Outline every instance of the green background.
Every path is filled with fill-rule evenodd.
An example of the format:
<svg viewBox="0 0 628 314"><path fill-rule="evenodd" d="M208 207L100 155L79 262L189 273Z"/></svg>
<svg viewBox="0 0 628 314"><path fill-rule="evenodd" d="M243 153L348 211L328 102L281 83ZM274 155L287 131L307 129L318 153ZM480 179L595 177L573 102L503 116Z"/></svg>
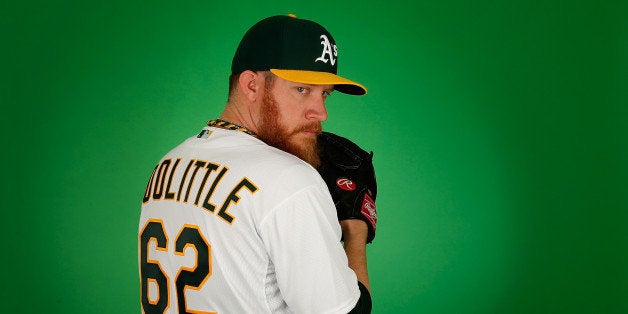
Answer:
<svg viewBox="0 0 628 314"><path fill-rule="evenodd" d="M3 2L0 7L2 134L2 313L136 313L140 312L136 241L141 197L151 170L164 153L221 112L225 102L230 61L238 41L249 26L266 16L291 13L323 23L338 41L341 74L367 85L370 94L360 98L335 93L328 101L329 120L323 127L348 137L374 152L379 185L377 236L368 253L375 313L628 313L628 1L443 0L439 1L283 1L77 1Z"/></svg>

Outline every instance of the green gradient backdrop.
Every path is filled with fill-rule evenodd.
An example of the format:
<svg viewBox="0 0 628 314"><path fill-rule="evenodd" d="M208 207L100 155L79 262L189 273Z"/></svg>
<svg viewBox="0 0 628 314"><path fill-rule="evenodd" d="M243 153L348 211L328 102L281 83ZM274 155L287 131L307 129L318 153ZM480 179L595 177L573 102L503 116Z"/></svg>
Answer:
<svg viewBox="0 0 628 314"><path fill-rule="evenodd" d="M628 313L628 86L628 6L626 1L462 1L318 1L281 1L149 1L61 1L0 5L2 78L1 87L3 147L2 220L2 313L138 313L140 309L136 243L140 198L153 166L168 149L199 130L205 120L220 114L225 101L230 59L240 37L253 22L270 15L291 13L321 22L332 32L339 44L341 73L366 85L370 93L363 98L336 94L328 102L330 118L324 127L352 138L374 152L380 187L378 237L368 249L375 313Z"/></svg>

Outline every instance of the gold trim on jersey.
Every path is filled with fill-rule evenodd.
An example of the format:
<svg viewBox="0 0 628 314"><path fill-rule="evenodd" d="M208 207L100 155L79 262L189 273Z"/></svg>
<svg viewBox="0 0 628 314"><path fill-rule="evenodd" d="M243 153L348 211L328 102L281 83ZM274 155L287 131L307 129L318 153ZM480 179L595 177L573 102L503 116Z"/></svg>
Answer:
<svg viewBox="0 0 628 314"><path fill-rule="evenodd" d="M237 124L224 120L217 118L219 119L215 119L208 121L207 120L207 125L213 127L221 128L223 129L240 131L253 136L257 136L256 135L253 131L248 130L247 128Z"/></svg>
<svg viewBox="0 0 628 314"><path fill-rule="evenodd" d="M231 206L239 204L241 197L239 193L246 189L251 196L260 189L248 177L236 178L231 178L232 186L227 186L228 194L215 195L218 186L223 184L223 179L228 176L229 168L225 165L198 159L168 158L161 161L154 169L147 185L143 199L143 204L147 204L152 201L172 201L186 204L190 202L195 206L214 214L228 224L232 224L237 217L228 211Z"/></svg>

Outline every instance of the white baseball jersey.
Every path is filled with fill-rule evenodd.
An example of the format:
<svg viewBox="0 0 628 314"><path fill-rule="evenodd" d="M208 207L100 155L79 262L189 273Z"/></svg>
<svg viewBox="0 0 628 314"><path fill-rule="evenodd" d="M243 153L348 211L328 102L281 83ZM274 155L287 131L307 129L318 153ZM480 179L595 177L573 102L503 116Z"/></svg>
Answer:
<svg viewBox="0 0 628 314"><path fill-rule="evenodd" d="M341 232L332 199L324 182L314 168L297 157L270 146L256 138L241 132L205 126L200 135L188 139L165 156L154 169L145 191L139 225L139 256L142 308L145 313L346 313L354 307L360 295L356 275L348 266L348 261L340 242Z"/></svg>

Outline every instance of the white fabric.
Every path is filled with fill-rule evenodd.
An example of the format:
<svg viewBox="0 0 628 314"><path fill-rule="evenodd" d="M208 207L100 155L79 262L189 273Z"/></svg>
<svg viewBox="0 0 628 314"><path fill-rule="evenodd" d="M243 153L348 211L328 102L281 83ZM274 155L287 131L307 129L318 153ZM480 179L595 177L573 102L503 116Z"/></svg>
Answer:
<svg viewBox="0 0 628 314"><path fill-rule="evenodd" d="M168 240L167 249L157 249L155 241L148 243L148 260L158 263L168 278L168 313L177 313L178 305L175 281L181 269L194 269L197 257L194 246L188 246L182 254L175 254L175 242L184 226L197 228L210 247L211 273L197 290L189 286L184 293L188 310L224 313L347 313L356 303L360 294L354 272L350 269L340 241L341 232L333 203L325 184L314 168L294 156L269 146L257 139L242 132L206 127L203 138L192 137L168 153L157 166L147 187L139 224L140 235L149 221L162 223ZM152 281L148 289L150 299L155 300L158 289ZM215 206L213 212L203 207L207 194L213 188L207 203ZM241 188L233 192L240 182L250 182ZM229 205L223 213L219 213L224 203ZM162 165L165 160L170 160L168 167ZM185 171L192 159L192 165Z"/></svg>

